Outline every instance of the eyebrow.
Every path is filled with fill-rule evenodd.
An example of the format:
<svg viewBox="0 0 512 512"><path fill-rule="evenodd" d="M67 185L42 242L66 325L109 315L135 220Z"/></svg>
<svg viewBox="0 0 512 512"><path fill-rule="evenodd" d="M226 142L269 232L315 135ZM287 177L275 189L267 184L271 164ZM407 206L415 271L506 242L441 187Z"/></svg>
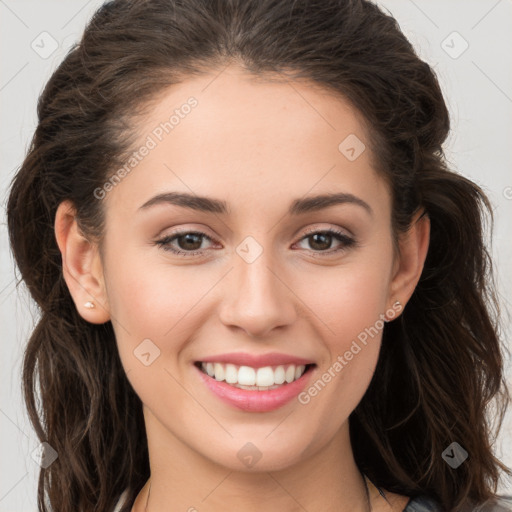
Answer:
<svg viewBox="0 0 512 512"><path fill-rule="evenodd" d="M169 192L156 195L141 206L138 210L144 210L156 205L165 204L171 204L186 208L209 213L228 214L229 210L226 202L221 200L187 193ZM306 213L318 211L339 204L353 204L362 207L372 216L373 211L369 204L360 198L349 193L333 193L307 197L294 200L291 204L288 211L288 215L298 215Z"/></svg>

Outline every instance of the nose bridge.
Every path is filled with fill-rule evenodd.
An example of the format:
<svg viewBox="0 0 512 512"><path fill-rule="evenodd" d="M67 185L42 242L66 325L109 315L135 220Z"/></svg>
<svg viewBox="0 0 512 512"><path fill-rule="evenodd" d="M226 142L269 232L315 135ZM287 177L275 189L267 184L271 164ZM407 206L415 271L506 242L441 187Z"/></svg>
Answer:
<svg viewBox="0 0 512 512"><path fill-rule="evenodd" d="M247 236L236 248L236 252L233 256L233 271L227 276L228 284L221 312L221 319L224 324L242 328L249 334L253 336L261 336L278 326L283 326L292 322L295 316L295 309L293 301L293 295L285 284L286 278L280 275L280 267L276 262L270 242L270 237L265 238L267 246L262 245L254 236Z"/></svg>

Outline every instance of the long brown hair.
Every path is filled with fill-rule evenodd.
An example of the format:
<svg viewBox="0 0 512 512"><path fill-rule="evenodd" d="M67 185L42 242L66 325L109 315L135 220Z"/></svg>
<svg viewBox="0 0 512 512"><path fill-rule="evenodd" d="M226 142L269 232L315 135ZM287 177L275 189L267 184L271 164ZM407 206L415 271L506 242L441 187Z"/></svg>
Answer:
<svg viewBox="0 0 512 512"><path fill-rule="evenodd" d="M39 475L38 511L111 511L123 490L127 489L129 506L150 475L148 452L141 402L126 377L118 355L112 324L92 325L79 316L63 278L61 257L52 229L58 204L68 199L74 203L81 229L87 236L101 240L104 226L102 203L93 194L129 155L137 117L168 87L191 76L236 62L255 75L311 80L349 100L368 123L377 170L392 187L392 224L395 238L409 227L413 214L423 207L431 220L431 242L421 279L402 315L384 328L380 358L368 391L350 418L351 439L357 464L377 486L408 496L427 494L437 499L446 510L458 511L470 502L480 503L495 494L501 470L511 473L492 453L493 435L499 430L509 396L504 381L498 310L490 257L485 243L486 219L493 221L488 199L476 184L449 169L441 147L449 131L449 115L434 71L419 58L394 19L367 0L116 0L103 4L89 23L80 42L73 47L48 82L38 102L38 123L28 154L14 178L7 206L9 235L17 266L42 314L25 350L23 369L24 395L30 418L40 440L48 442L60 457ZM470 454L467 460L455 471L442 459L442 452L455 440ZM498 424L490 424L490 411Z"/></svg>

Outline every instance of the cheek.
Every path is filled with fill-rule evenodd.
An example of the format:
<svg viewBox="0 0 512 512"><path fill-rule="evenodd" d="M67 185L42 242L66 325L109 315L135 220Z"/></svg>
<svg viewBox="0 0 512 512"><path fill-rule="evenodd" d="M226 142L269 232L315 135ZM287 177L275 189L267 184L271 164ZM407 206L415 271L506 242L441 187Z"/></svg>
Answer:
<svg viewBox="0 0 512 512"><path fill-rule="evenodd" d="M110 311L118 345L120 356L126 369L140 366L140 361L136 360L138 347L144 342L151 348L146 340L150 340L154 346L151 351L153 358L163 347L162 342L166 333L169 340L169 333L178 319L185 316L190 307L187 297L187 288L179 271L171 271L160 264L151 263L139 253L127 251L119 258L107 258L106 284Z"/></svg>
<svg viewBox="0 0 512 512"><path fill-rule="evenodd" d="M160 338L172 328L177 319L184 317L191 308L205 292L207 288L197 276L201 272L196 272L190 267L181 267L173 265L162 258L147 257L152 250L136 248L131 251L127 251L119 260L107 262L109 269L107 283L110 309L113 317L131 333L148 337Z"/></svg>
<svg viewBox="0 0 512 512"><path fill-rule="evenodd" d="M339 281L336 292L322 293L320 289L310 298L323 322L316 325L323 325L318 335L324 344L324 352L328 359L322 360L314 379L299 397L299 401L308 411L307 415L312 418L326 418L325 422L314 434L315 442L307 449L312 453L334 436L340 427L349 417L363 397L371 381L378 360L384 323L381 316L385 310L385 293L379 288L384 288L373 274L352 272Z"/></svg>
<svg viewBox="0 0 512 512"><path fill-rule="evenodd" d="M372 378L378 358L387 303L391 264L391 257L386 259L384 250L381 257L369 259L362 257L349 263L345 266L328 269L319 269L316 278L309 276L308 283L315 282L316 286L310 288L307 294L307 305L318 319L315 323L320 331L315 336L325 344L327 359L321 361L320 370L314 382L303 397L303 403L316 409L314 415L332 414L341 421L351 413L363 396Z"/></svg>
<svg viewBox="0 0 512 512"><path fill-rule="evenodd" d="M352 260L345 265L328 268L319 268L308 273L307 282L301 276L302 286L297 282L297 288L302 287L301 294L312 314L322 321L315 323L323 328L322 338L329 339L331 348L339 352L346 350L346 344L356 337L367 328L374 326L381 317L386 310L390 279L391 259L384 258L372 261L367 258L360 257Z"/></svg>

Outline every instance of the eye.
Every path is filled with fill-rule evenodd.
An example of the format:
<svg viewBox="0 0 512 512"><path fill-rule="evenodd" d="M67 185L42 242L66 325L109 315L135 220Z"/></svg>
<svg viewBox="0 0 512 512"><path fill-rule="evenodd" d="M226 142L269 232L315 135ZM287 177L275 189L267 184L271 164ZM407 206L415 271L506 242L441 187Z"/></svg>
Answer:
<svg viewBox="0 0 512 512"><path fill-rule="evenodd" d="M345 233L334 229L329 229L325 230L310 230L300 241L310 240L309 244L313 249L315 253L326 253L325 255L331 255L347 249L356 245L356 240ZM333 239L337 240L340 245L338 248L328 251L325 249L330 249ZM325 254L315 254L315 256L322 256Z"/></svg>
<svg viewBox="0 0 512 512"><path fill-rule="evenodd" d="M203 250L196 250L201 246L203 237L213 242L211 238L204 233L196 231L182 231L166 236L154 243L163 249L172 253L187 256L192 256L203 253ZM178 248L172 245L173 241L178 241Z"/></svg>
<svg viewBox="0 0 512 512"><path fill-rule="evenodd" d="M309 240L315 256L331 255L357 245L356 240L343 232L333 229L325 230L310 230L300 241ZM214 243L212 238L200 231L181 231L166 236L159 240L155 241L156 245L169 252L187 257L202 254L205 249L200 249L204 238ZM328 250L332 244L333 239L338 241L340 246L333 250ZM172 243L177 242L178 247Z"/></svg>

